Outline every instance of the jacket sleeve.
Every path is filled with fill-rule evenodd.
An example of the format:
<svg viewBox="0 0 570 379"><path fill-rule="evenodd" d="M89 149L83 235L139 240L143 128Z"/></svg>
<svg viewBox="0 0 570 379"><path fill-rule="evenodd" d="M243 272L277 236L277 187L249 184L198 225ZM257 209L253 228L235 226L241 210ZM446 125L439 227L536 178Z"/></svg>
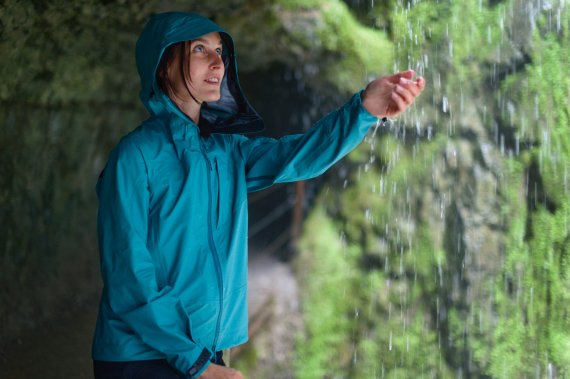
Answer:
<svg viewBox="0 0 570 379"><path fill-rule="evenodd" d="M376 124L377 118L369 113L361 104L361 91L353 96L346 104L322 118L305 133L286 136L279 139L265 138L259 138L251 139L242 137L239 148L245 163L246 176L248 192L260 190L277 183L288 182L307 179L318 176L351 151L361 142L371 126Z"/></svg>
<svg viewBox="0 0 570 379"><path fill-rule="evenodd" d="M212 355L210 351L192 341L189 326L189 319L182 304L169 286L159 288L156 277L155 265L146 244L149 213L149 197L147 169L141 152L134 142L125 137L111 154L108 162L97 184L97 191L99 199L98 226L98 234L101 259L101 268L104 285L104 294L114 315L123 322L146 344L164 355L171 365L190 377L197 377L207 366Z"/></svg>

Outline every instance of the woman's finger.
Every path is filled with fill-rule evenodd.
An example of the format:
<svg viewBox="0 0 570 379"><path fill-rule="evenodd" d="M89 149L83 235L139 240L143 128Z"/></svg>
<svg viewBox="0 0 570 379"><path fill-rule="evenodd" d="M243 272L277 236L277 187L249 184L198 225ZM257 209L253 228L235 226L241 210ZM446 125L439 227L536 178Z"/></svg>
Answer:
<svg viewBox="0 0 570 379"><path fill-rule="evenodd" d="M401 79L399 83L399 85L411 92L414 98L418 96L421 92L422 90L422 86L421 88L418 80L415 81L411 80Z"/></svg>
<svg viewBox="0 0 570 379"><path fill-rule="evenodd" d="M406 80L408 80L412 79L415 74L415 70L406 70L408 71L399 72L389 76L386 76L386 79L390 82L394 84L397 84L402 78Z"/></svg>
<svg viewBox="0 0 570 379"><path fill-rule="evenodd" d="M425 87L425 83L426 83L424 78L420 76L416 80L418 86L422 92Z"/></svg>
<svg viewBox="0 0 570 379"><path fill-rule="evenodd" d="M410 105L413 101L415 97L410 90L407 89L400 85L396 85L395 90L396 93L402 97L404 101L407 106Z"/></svg>
<svg viewBox="0 0 570 379"><path fill-rule="evenodd" d="M411 101L413 102L416 97L418 96L421 91L415 84L400 84L399 86L408 92L411 96Z"/></svg>
<svg viewBox="0 0 570 379"><path fill-rule="evenodd" d="M394 116L402 112L406 109L407 106L404 99L400 94L396 92L392 92L392 100L395 102L396 106L393 112L388 116Z"/></svg>

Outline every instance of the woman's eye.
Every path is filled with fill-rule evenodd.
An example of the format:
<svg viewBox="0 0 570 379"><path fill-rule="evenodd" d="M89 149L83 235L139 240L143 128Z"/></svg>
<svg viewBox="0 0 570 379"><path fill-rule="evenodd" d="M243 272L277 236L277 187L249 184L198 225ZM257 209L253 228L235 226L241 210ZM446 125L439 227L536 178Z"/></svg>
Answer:
<svg viewBox="0 0 570 379"><path fill-rule="evenodd" d="M199 46L195 46L193 50L195 52L203 52L204 50L203 46L201 45L197 45Z"/></svg>
<svg viewBox="0 0 570 379"><path fill-rule="evenodd" d="M217 54L221 56L223 51L222 48L217 48L216 50Z"/></svg>

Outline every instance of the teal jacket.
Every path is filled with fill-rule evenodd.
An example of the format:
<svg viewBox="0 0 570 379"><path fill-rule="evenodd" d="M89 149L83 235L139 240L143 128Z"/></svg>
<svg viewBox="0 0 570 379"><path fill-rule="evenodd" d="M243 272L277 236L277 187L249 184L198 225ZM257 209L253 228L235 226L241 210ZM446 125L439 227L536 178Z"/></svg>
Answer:
<svg viewBox="0 0 570 379"><path fill-rule="evenodd" d="M205 369L214 353L246 342L248 338L247 285L247 193L267 188L273 184L308 179L319 175L358 145L376 119L362 107L360 93L355 94L346 104L321 119L306 134L290 135L279 139L247 137L245 133L262 130L263 122L244 97L239 86L234 48L231 37L213 22L196 14L166 13L153 16L145 26L136 48L137 64L142 84L141 99L151 114L150 118L122 139L112 152L97 184L99 201L98 230L103 288L91 355L95 360L114 361L165 359L175 368L189 377L196 377ZM222 83L222 95L219 101L202 106L200 122L212 128L212 135L201 137L199 129L157 86L154 73L166 46L176 42L193 39L214 31L220 32L224 43L224 62L227 70Z"/></svg>

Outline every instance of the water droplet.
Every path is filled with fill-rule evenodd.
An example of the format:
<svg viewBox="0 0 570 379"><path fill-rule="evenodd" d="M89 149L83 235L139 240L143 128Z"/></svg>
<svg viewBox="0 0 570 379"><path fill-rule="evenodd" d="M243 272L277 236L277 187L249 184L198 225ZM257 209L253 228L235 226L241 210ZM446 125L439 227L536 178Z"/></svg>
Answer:
<svg viewBox="0 0 570 379"><path fill-rule="evenodd" d="M507 110L509 114L510 122L510 126L513 127L514 127L514 118L516 114L516 109L514 103L509 100L507 103Z"/></svg>
<svg viewBox="0 0 570 379"><path fill-rule="evenodd" d="M372 137L373 138L375 138L376 134L378 129L381 124L381 119L379 118L377 118L377 121L373 130Z"/></svg>
<svg viewBox="0 0 570 379"><path fill-rule="evenodd" d="M549 362L547 368L547 375L549 379L555 378L554 377L554 371L553 366L551 362Z"/></svg>

